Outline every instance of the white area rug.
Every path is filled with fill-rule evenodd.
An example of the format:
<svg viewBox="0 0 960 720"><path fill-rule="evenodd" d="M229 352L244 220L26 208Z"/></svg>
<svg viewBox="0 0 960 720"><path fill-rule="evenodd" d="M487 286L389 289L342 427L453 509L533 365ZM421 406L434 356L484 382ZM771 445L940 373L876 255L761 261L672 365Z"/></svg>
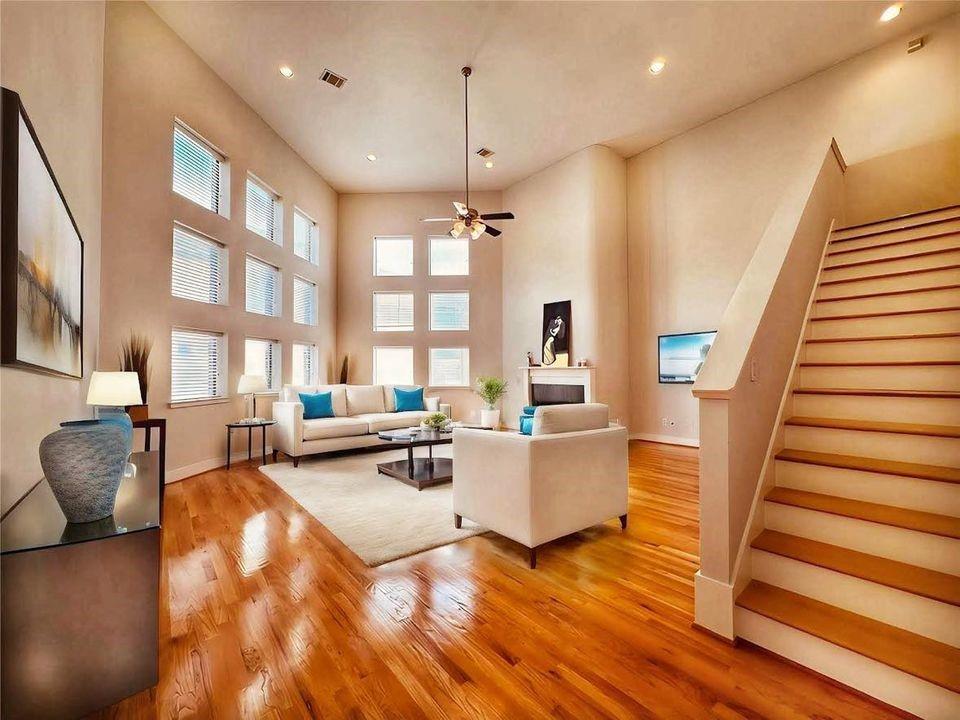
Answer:
<svg viewBox="0 0 960 720"><path fill-rule="evenodd" d="M421 491L377 472L376 464L407 458L405 449L318 460L303 459L297 469L289 462L261 466L260 470L317 519L369 566L374 566L483 533L484 529L464 518L461 530L454 527L451 483L426 488ZM438 446L434 448L434 457L451 457L452 446ZM416 448L416 457L426 456L426 448Z"/></svg>

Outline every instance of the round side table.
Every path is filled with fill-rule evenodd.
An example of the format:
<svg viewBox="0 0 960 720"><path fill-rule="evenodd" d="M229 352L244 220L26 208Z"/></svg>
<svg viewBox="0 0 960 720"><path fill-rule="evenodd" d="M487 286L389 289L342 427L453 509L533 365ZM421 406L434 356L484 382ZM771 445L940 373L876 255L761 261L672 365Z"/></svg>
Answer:
<svg viewBox="0 0 960 720"><path fill-rule="evenodd" d="M266 462L266 430L268 427L276 424L277 420L259 420L255 421L239 421L226 424L227 434L227 456L226 469L230 470L231 460L232 431L235 429L242 429L246 428L248 431L248 461L252 459L252 432L254 428L261 428L262 440L262 461L265 466Z"/></svg>

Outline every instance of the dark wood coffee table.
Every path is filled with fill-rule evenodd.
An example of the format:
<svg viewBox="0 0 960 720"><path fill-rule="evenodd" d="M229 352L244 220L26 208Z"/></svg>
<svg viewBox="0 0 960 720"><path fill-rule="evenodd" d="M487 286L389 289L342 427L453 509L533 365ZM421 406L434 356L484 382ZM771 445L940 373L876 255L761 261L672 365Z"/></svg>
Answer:
<svg viewBox="0 0 960 720"><path fill-rule="evenodd" d="M407 429L378 432L378 434L379 438L407 449L407 459L393 462L381 463L377 465L379 473L385 474L420 490L426 487L453 481L453 464L451 458L433 458L432 446L452 444L454 433L422 430L414 435ZM415 458L413 454L414 447L428 447L428 458Z"/></svg>

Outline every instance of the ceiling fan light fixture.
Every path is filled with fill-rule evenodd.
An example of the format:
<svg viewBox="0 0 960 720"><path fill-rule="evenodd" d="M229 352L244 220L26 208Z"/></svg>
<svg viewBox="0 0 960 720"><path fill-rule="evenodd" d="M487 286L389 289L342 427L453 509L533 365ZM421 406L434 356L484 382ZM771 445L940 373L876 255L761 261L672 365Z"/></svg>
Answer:
<svg viewBox="0 0 960 720"><path fill-rule="evenodd" d="M486 229L486 225L481 222L474 222L469 228L470 236L472 240L477 240L484 233Z"/></svg>
<svg viewBox="0 0 960 720"><path fill-rule="evenodd" d="M463 233L466 229L466 224L461 220L457 220L454 224L450 232L451 237L455 238L459 238Z"/></svg>

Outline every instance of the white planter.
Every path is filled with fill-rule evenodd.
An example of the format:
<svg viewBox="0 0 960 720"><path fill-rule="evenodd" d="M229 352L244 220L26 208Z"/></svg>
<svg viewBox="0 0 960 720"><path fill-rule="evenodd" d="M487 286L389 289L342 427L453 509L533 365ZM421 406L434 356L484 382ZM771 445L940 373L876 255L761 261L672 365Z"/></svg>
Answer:
<svg viewBox="0 0 960 720"><path fill-rule="evenodd" d="M481 409L480 414L480 424L484 427L499 428L500 424L500 409Z"/></svg>

